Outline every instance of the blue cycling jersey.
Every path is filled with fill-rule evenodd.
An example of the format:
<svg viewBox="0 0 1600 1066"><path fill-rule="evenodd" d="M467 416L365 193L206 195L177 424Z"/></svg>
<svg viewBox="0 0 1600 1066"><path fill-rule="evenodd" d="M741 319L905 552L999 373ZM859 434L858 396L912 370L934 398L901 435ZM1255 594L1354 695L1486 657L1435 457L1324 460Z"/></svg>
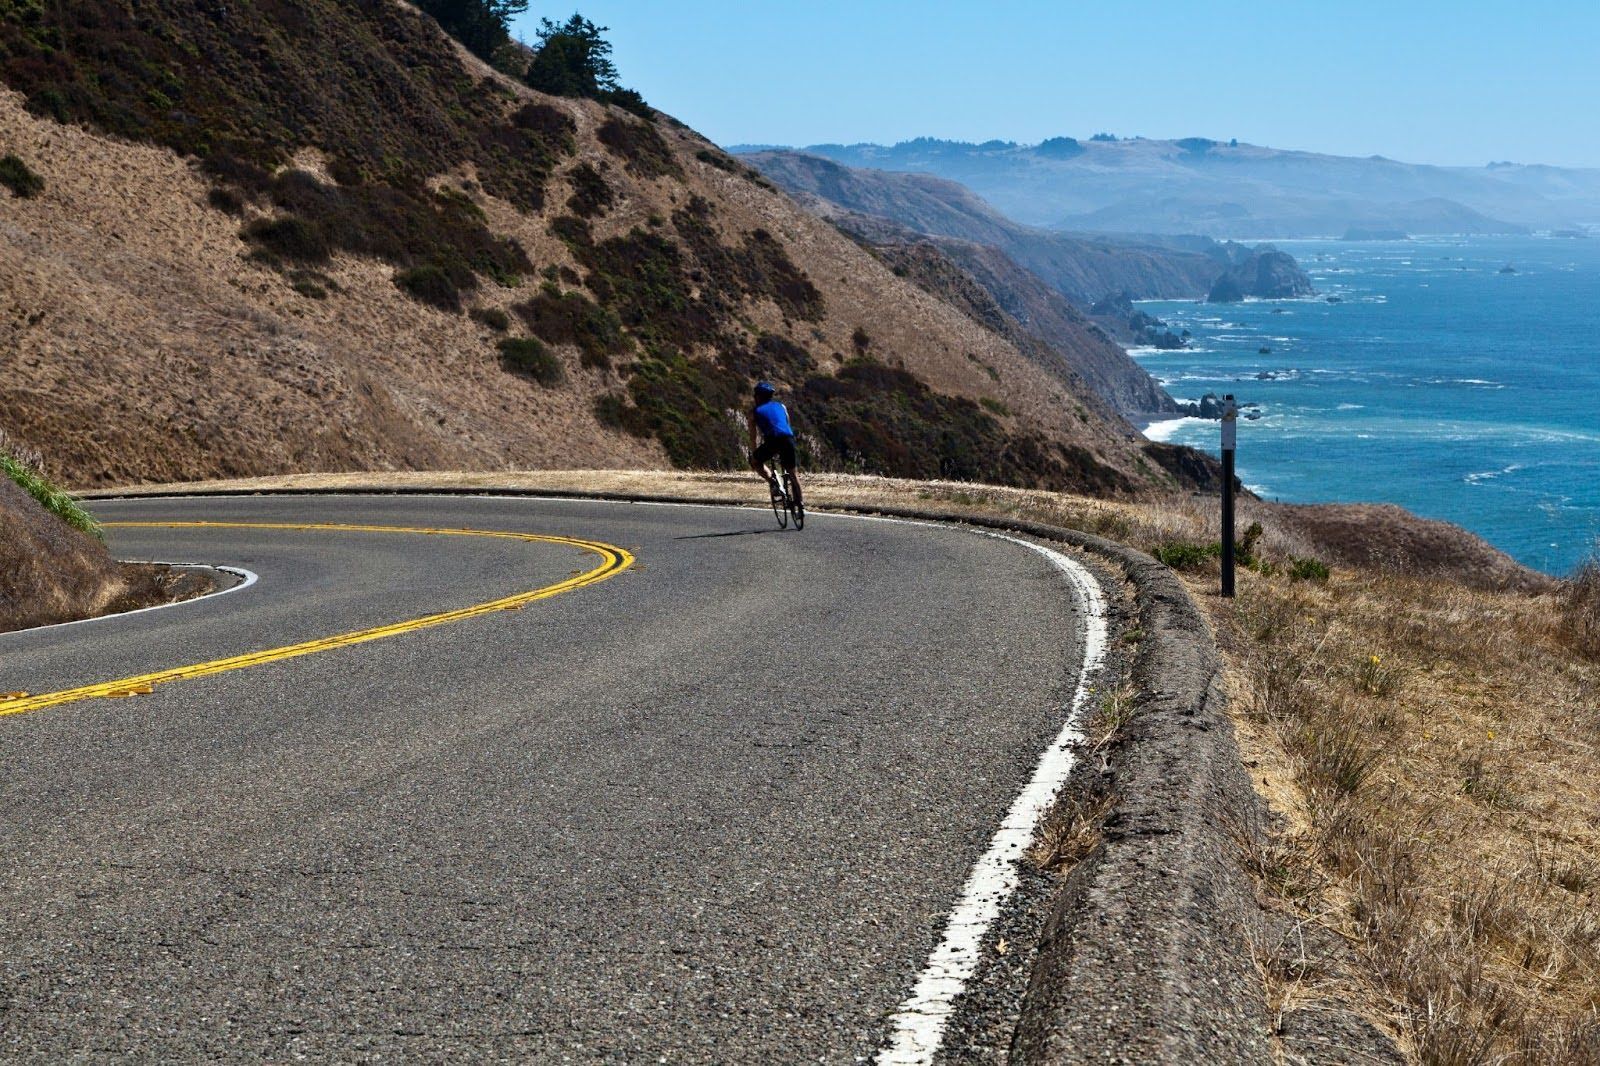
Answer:
<svg viewBox="0 0 1600 1066"><path fill-rule="evenodd" d="M793 432L789 422L787 410L782 403L772 399L754 408L754 415L757 426L764 440L780 437L793 437Z"/></svg>

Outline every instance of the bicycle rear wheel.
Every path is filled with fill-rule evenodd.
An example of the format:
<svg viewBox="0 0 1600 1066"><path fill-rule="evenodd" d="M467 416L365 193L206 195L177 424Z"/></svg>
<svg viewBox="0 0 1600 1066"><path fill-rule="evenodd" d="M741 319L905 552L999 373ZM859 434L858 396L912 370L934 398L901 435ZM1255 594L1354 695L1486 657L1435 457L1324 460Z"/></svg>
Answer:
<svg viewBox="0 0 1600 1066"><path fill-rule="evenodd" d="M792 486L786 484L786 494L790 503L790 511L796 530L803 529L805 514L802 504L793 498Z"/></svg>

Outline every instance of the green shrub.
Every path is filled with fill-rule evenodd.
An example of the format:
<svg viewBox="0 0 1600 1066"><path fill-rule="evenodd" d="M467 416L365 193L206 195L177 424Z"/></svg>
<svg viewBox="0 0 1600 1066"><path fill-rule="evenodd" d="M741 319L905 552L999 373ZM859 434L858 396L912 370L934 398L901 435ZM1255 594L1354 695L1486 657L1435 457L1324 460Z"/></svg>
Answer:
<svg viewBox="0 0 1600 1066"><path fill-rule="evenodd" d="M979 401L980 405L995 415L1003 416L1007 416L1011 413L1008 407L1004 402L994 398L988 397L982 397Z"/></svg>
<svg viewBox="0 0 1600 1066"><path fill-rule="evenodd" d="M6 185L17 198L31 198L40 195L44 188L44 179L34 172L15 154L7 154L0 158L0 184Z"/></svg>
<svg viewBox="0 0 1600 1066"><path fill-rule="evenodd" d="M623 427L640 436L651 436L660 442L675 466L699 469L736 469L743 465L743 443L739 426L727 413L741 407L745 393L744 380L712 361L686 357L671 349L640 359L628 386L633 405L618 412Z"/></svg>
<svg viewBox="0 0 1600 1066"><path fill-rule="evenodd" d="M725 153L709 149L701 149L696 152L697 159L727 173L738 174L742 168L739 164Z"/></svg>
<svg viewBox="0 0 1600 1066"><path fill-rule="evenodd" d="M393 277L397 286L418 300L447 311L459 311L461 307L461 288L457 279L452 277L449 271L437 264L427 264L422 266L400 271Z"/></svg>
<svg viewBox="0 0 1600 1066"><path fill-rule="evenodd" d="M559 385L564 379L564 369L558 358L537 338L509 338L499 342L498 347L504 365L508 368L526 375L542 385L552 387Z"/></svg>
<svg viewBox="0 0 1600 1066"><path fill-rule="evenodd" d="M4 453L0 453L0 470L22 489L27 492L47 510L74 528L103 541L103 533L99 525L71 496L57 488L40 475Z"/></svg>
<svg viewBox="0 0 1600 1066"><path fill-rule="evenodd" d="M814 370L815 362L808 351L803 347L778 334L766 333L758 338L752 358L747 366L738 365L736 352L724 357L732 368L749 378L773 378L797 380Z"/></svg>
<svg viewBox="0 0 1600 1066"><path fill-rule="evenodd" d="M332 249L325 233L315 224L294 216L273 219L259 219L246 226L241 235L276 256L291 262L322 263L331 258Z"/></svg>
<svg viewBox="0 0 1600 1066"><path fill-rule="evenodd" d="M1260 522L1252 522L1244 532L1242 539L1236 541L1236 556L1239 563L1247 567L1254 565L1256 561L1256 546L1265 532Z"/></svg>
<svg viewBox="0 0 1600 1066"><path fill-rule="evenodd" d="M651 121L655 120L657 113L635 89L619 88L601 94L600 99L623 109L641 118Z"/></svg>
<svg viewBox="0 0 1600 1066"><path fill-rule="evenodd" d="M1209 560L1221 555L1221 543L1214 543L1205 545L1184 541L1169 541L1156 546L1152 553L1157 560L1168 566L1178 570L1195 570L1203 568Z"/></svg>
<svg viewBox="0 0 1600 1066"><path fill-rule="evenodd" d="M637 409L630 406L624 396L613 393L603 393L595 399L593 407L597 419L601 424L610 428L626 431L637 437L649 438L651 433L638 416Z"/></svg>
<svg viewBox="0 0 1600 1066"><path fill-rule="evenodd" d="M598 128L597 137L604 146L624 162L629 171L643 178L653 178L667 176L682 176L682 172L668 144L655 127L650 122L619 118L613 115Z"/></svg>
<svg viewBox="0 0 1600 1066"><path fill-rule="evenodd" d="M1291 556L1291 564L1287 572L1291 581L1301 581L1326 582L1330 576L1330 569L1326 564L1313 557L1299 557Z"/></svg>
<svg viewBox="0 0 1600 1066"><path fill-rule="evenodd" d="M936 393L923 380L904 370L862 360L850 363L835 376L813 376L799 389L795 407L815 435L823 460L839 468L897 477L946 479L1110 493L1127 491L1132 486L1126 477L1081 447L1057 444L1033 435L1008 433L988 412L972 400Z"/></svg>
<svg viewBox="0 0 1600 1066"><path fill-rule="evenodd" d="M585 218L593 218L604 214L605 210L615 201L613 192L600 173L592 166L585 162L574 168L569 175L574 190L566 205L576 215Z"/></svg>
<svg viewBox="0 0 1600 1066"><path fill-rule="evenodd" d="M470 311L470 317L496 332L506 332L510 326L510 319L506 312L497 308L475 308Z"/></svg>
<svg viewBox="0 0 1600 1066"><path fill-rule="evenodd" d="M245 206L243 198L234 190L221 187L210 189L207 195L208 202L213 208L235 216L243 215Z"/></svg>
<svg viewBox="0 0 1600 1066"><path fill-rule="evenodd" d="M632 347L617 315L578 292L561 293L550 285L532 299L512 308L535 336L551 344L573 344L579 348L581 364L587 367L609 368L612 356L626 354Z"/></svg>

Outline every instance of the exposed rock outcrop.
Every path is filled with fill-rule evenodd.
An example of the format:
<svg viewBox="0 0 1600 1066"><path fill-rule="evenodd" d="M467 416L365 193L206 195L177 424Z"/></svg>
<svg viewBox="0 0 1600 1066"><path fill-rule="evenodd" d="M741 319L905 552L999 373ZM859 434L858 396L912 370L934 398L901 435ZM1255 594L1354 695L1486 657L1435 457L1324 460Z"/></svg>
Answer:
<svg viewBox="0 0 1600 1066"><path fill-rule="evenodd" d="M1315 292L1310 279L1290 255L1263 244L1221 275L1212 285L1207 295L1207 302L1218 303L1238 302L1248 297L1267 299L1283 299L1311 295Z"/></svg>

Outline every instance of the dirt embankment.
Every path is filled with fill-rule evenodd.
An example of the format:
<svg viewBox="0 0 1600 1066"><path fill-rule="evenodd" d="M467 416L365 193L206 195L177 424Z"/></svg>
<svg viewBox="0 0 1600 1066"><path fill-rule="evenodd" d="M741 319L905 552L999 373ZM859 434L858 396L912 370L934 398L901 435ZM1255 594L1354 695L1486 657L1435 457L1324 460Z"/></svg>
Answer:
<svg viewBox="0 0 1600 1066"><path fill-rule="evenodd" d="M4 477L0 477L0 633L180 600L207 591L210 582L195 575L160 565L117 562L99 541L71 527L44 510L27 493Z"/></svg>

